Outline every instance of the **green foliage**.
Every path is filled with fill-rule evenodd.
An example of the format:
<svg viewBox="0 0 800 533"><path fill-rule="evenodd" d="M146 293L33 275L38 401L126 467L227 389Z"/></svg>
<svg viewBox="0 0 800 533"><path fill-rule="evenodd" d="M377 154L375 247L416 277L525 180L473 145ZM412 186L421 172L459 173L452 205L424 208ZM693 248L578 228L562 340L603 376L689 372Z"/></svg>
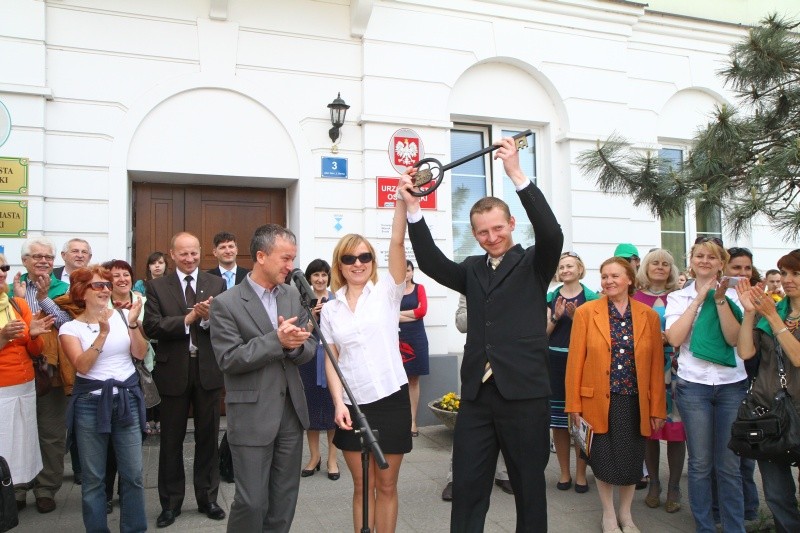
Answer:
<svg viewBox="0 0 800 533"><path fill-rule="evenodd" d="M795 238L800 228L800 80L800 36L796 31L800 23L783 19L774 13L751 29L747 38L733 47L728 64L719 72L737 96L737 106L720 105L714 110L711 121L700 130L693 141L693 150L680 168L672 168L669 162L649 153L643 155L631 149L625 140L615 135L593 149L579 154L578 162L585 173L595 177L599 189L608 193L632 196L634 205L647 207L658 217L682 213L687 203L696 201L700 213L719 208L723 213L729 231L738 236L748 230L755 215L764 215L786 238Z"/></svg>

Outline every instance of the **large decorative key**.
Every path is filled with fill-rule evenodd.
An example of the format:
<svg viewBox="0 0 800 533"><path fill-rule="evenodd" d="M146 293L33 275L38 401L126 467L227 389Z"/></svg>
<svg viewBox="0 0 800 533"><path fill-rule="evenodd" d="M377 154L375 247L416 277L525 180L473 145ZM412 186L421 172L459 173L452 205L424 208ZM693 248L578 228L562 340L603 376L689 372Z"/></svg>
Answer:
<svg viewBox="0 0 800 533"><path fill-rule="evenodd" d="M442 183L444 172L451 169L496 150L499 146L493 145L463 157L446 165L442 165L440 161L434 158L425 158L421 160L414 165L418 170L414 178L414 190L409 191L411 195L418 197L426 196L438 188ZM532 130L527 130L513 136L517 150L528 147L527 136L532 134ZM432 186L424 187L432 182Z"/></svg>

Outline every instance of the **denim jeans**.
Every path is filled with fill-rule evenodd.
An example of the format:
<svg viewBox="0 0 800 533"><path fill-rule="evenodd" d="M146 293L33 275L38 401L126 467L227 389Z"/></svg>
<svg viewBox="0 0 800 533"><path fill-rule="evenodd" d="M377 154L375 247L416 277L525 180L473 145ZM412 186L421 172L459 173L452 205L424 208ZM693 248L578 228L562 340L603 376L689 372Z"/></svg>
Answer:
<svg viewBox="0 0 800 533"><path fill-rule="evenodd" d="M759 470L761 474L765 499L773 516L777 533L787 533L800 531L800 512L797 505L796 492L793 469L787 464L779 464L767 461L758 461Z"/></svg>
<svg viewBox="0 0 800 533"><path fill-rule="evenodd" d="M717 474L717 494L720 505L720 516L723 529L726 533L744 533L744 502L739 457L727 448L732 424L736 417L738 407L747 390L747 381L721 385L706 385L687 381L677 377L676 382L676 399L686 431L688 456L688 482L690 506L696 523L696 532L714 533L716 529L712 513L712 470Z"/></svg>
<svg viewBox="0 0 800 533"><path fill-rule="evenodd" d="M120 476L120 531L124 533L146 531L147 527L144 498L142 452L142 438L135 397L127 392L122 392L130 395L133 424L123 426L119 421L118 413L119 405L118 395L114 397L111 427L111 434L101 434L96 432L96 421L99 396L87 393L78 397L75 402L75 415L73 431L78 444L83 479L82 490L82 508L84 525L88 533L108 533L109 529L107 524L105 478L109 439L113 440Z"/></svg>

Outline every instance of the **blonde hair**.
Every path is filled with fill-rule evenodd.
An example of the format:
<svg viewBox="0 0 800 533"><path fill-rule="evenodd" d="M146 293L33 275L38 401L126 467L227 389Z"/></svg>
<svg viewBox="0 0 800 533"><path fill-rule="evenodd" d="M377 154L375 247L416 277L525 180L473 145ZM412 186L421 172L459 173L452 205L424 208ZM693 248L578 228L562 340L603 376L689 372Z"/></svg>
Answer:
<svg viewBox="0 0 800 533"><path fill-rule="evenodd" d="M558 264L560 265L561 261L565 259L574 259L579 270L579 274L578 279L580 280L584 278L586 273L585 265L582 260L577 254L573 255L567 255L569 252L562 253ZM557 268L555 276L555 280L558 282L562 282Z"/></svg>
<svg viewBox="0 0 800 533"><path fill-rule="evenodd" d="M689 263L691 266L691 259L696 249L701 248L705 249L707 252L711 253L721 260L722 266L720 270L717 274L717 278L721 275L730 259L730 255L725 248L710 240L699 243L693 245L689 252ZM696 274L690 266L688 270L689 274L694 278L696 278Z"/></svg>
<svg viewBox="0 0 800 533"><path fill-rule="evenodd" d="M648 290L652 283L649 277L647 265L655 261L661 262L664 261L668 262L670 266L670 270L665 289L672 292L677 286L677 280L680 273L676 265L672 254L666 249L657 248L648 252L642 260L641 265L637 272L635 282L636 286L641 289Z"/></svg>
<svg viewBox="0 0 800 533"><path fill-rule="evenodd" d="M377 256L374 248L366 238L357 234L349 234L342 237L337 244L334 250L332 258L330 284L332 291L336 291L347 284L341 270L341 257L352 253L362 243L366 245L373 258L372 271L370 277L370 281L376 283L378 279L377 270Z"/></svg>

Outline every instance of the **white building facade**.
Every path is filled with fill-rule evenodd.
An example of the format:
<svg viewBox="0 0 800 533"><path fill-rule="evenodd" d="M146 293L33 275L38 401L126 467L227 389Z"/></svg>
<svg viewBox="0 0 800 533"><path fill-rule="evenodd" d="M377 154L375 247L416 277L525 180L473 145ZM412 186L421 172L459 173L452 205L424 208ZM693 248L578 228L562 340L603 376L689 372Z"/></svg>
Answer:
<svg viewBox="0 0 800 533"><path fill-rule="evenodd" d="M389 161L394 132L407 127L418 134L426 155L446 162L511 132L534 131L521 160L548 198L565 232L565 248L578 252L590 268L589 285L598 286L597 267L621 241L634 243L643 254L666 238L690 244L698 232L720 231L688 211L678 230L633 207L625 198L605 196L576 166L576 156L616 131L642 149L683 151L715 105L733 101L718 73L733 44L746 35L746 26L648 10L647 4L608 0L3 0L0 4L0 97L11 117L11 134L0 148L0 157L28 158L29 183L26 195L1 195L0 200L27 200L28 235L47 235L60 246L74 235L89 240L97 260L124 257L140 266L156 242L160 246L176 227L201 234L205 253L211 251L207 233L227 224L255 228L260 217L285 224L299 236L299 268L318 256L329 260L334 244L344 233L362 233L385 253L392 210L377 208L378 177L398 175ZM489 193L513 201L513 190L498 164L488 156L445 175L434 208L425 213L441 248L456 258L475 251L464 213L474 199ZM429 296L428 328L433 374L423 386L423 400L457 388L456 367L464 338L452 327L457 296L417 273ZM767 227L757 225L749 238L725 244L751 247L759 267L766 270L791 247ZM328 103L339 93L350 106L334 155L329 137ZM346 158L347 178L322 178L322 157ZM19 238L2 239L10 263L19 264ZM239 232L240 253L245 255L250 234ZM524 224L517 240L527 241Z"/></svg>

